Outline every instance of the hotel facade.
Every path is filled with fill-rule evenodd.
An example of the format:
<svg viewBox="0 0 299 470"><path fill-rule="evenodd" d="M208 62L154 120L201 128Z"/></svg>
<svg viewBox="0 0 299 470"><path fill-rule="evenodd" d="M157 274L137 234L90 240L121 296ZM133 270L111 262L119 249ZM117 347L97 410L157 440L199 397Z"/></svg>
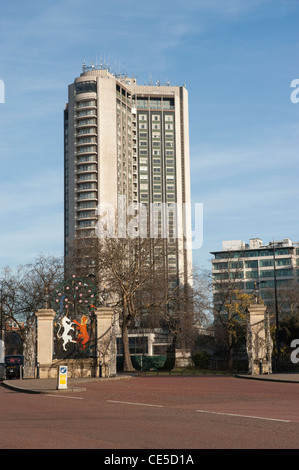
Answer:
<svg viewBox="0 0 299 470"><path fill-rule="evenodd" d="M127 237L126 227L122 226L119 234L120 213L138 213L138 208L145 208L150 227L155 217L159 231L163 225L163 207L167 213L166 242L169 249L167 270L171 275L189 282L192 272L192 252L190 243L184 243L191 240L191 215L189 150L188 93L185 86L155 85L137 85L136 78L114 75L104 67L84 66L82 72L68 88L68 100L64 112L64 139L65 255L77 236L94 236L99 233L99 224L105 208L112 208L118 216L118 231L116 236ZM142 230L145 220L143 219L139 226L134 227L135 235Z"/></svg>

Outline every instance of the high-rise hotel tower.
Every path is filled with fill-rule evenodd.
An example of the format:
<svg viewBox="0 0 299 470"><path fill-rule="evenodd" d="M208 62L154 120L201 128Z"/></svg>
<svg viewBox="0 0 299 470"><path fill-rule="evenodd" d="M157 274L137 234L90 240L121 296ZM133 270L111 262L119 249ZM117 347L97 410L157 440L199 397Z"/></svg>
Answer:
<svg viewBox="0 0 299 470"><path fill-rule="evenodd" d="M188 93L185 86L153 85L137 85L136 79L110 73L106 68L93 66L89 67L84 66L81 74L68 88L68 100L64 113L65 193L65 252L78 234L85 236L95 235L99 214L98 207L104 204L113 206L119 212L120 204L126 208L135 203L140 204L147 208L149 215L152 207L162 207L175 208L175 218L170 210L168 220L167 244L176 250L169 250L168 263L168 270L173 275L184 273L185 281L190 276L192 268L192 260L190 243L187 247L184 239L190 240L191 231L189 145L188 110Z"/></svg>

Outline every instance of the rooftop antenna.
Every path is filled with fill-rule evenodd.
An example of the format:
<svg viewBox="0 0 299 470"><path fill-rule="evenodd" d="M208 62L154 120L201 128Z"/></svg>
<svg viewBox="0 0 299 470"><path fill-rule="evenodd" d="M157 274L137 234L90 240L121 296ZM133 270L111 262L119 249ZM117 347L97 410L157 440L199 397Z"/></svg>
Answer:
<svg viewBox="0 0 299 470"><path fill-rule="evenodd" d="M102 71L103 66L102 51L100 53L100 61L99 66Z"/></svg>

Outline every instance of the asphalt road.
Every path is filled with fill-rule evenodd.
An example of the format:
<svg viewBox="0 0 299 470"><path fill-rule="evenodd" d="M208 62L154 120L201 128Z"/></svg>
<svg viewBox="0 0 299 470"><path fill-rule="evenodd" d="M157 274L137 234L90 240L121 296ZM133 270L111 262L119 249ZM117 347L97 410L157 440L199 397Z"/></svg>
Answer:
<svg viewBox="0 0 299 470"><path fill-rule="evenodd" d="M181 377L159 376L157 377L133 377L120 380L89 382L84 383L86 391L68 394L27 394L0 387L0 449L100 449L113 450L116 457L118 450L140 449L155 450L171 449L175 452L181 449L299 449L299 383L280 383L238 379L233 377Z"/></svg>

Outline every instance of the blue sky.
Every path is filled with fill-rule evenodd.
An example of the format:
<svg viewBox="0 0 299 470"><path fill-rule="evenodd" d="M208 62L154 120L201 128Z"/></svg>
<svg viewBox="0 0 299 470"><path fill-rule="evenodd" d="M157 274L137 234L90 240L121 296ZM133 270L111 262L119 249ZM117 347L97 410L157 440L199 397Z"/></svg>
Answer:
<svg viewBox="0 0 299 470"><path fill-rule="evenodd" d="M189 94L190 144L192 203L203 203L203 245L194 251L194 263L200 267L209 267L210 251L221 250L223 240L241 239L247 242L251 237L259 237L266 243L274 239L290 238L299 241L299 195L298 182L299 160L299 105L291 102L291 81L299 78L299 0L158 0L146 1L58 0L15 0L1 5L0 20L0 78L5 84L5 102L0 104L0 221L0 266L24 264L30 261L39 253L63 254L63 111L67 96L67 87L81 72L82 63L105 57L111 66L136 76L139 85L158 80L176 85L186 84Z"/></svg>

